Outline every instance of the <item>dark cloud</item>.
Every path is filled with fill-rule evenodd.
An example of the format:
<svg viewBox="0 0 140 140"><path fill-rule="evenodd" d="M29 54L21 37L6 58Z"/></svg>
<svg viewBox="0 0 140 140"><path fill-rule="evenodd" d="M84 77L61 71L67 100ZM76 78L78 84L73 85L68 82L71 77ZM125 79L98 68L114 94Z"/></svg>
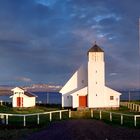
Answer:
<svg viewBox="0 0 140 140"><path fill-rule="evenodd" d="M81 64L87 60L87 51L92 45L95 40L105 50L106 60L106 69L107 85L119 88L127 87L131 88L135 87L139 88L138 70L139 72L138 66L140 57L138 53L139 48L138 43L138 20L140 11L139 7L140 3L139 0L135 0L135 2L131 0L116 1L116 0L75 0L53 0L1 0L0 3L0 64L1 67L0 72L0 84L5 84L16 83L25 84L28 80L32 83L45 82L64 84L67 80ZM131 83L137 83L136 86Z"/></svg>

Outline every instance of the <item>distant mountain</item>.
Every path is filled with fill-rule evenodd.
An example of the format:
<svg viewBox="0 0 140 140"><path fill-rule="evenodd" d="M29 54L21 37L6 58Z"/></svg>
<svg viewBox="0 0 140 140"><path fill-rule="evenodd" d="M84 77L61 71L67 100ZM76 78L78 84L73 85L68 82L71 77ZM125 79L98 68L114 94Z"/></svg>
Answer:
<svg viewBox="0 0 140 140"><path fill-rule="evenodd" d="M24 86L23 88L29 91L33 91L31 92L38 91L43 91L46 92L44 91L49 92L57 92L63 87L58 85L42 84L34 84L30 86Z"/></svg>
<svg viewBox="0 0 140 140"><path fill-rule="evenodd" d="M58 85L43 84L34 84L30 86L21 86L22 88L31 92L40 92L38 91L42 92L46 92L44 91L49 92L57 92L63 87ZM17 87L15 86L1 85L0 86L0 95L8 95L12 94L11 91L12 88Z"/></svg>

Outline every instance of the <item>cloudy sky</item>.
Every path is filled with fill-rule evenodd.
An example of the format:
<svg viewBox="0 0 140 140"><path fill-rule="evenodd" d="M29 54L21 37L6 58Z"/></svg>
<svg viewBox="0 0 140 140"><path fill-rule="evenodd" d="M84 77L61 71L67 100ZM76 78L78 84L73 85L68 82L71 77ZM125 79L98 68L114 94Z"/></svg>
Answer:
<svg viewBox="0 0 140 140"><path fill-rule="evenodd" d="M140 88L140 68L139 70L140 62L138 32L138 22L140 15L140 0L0 0L0 85L26 85L36 83L49 83L62 85L66 82L79 66L87 60L87 51L94 44L95 40L99 46L104 49L105 53L106 67L106 84L111 87L118 89L127 88Z"/></svg>

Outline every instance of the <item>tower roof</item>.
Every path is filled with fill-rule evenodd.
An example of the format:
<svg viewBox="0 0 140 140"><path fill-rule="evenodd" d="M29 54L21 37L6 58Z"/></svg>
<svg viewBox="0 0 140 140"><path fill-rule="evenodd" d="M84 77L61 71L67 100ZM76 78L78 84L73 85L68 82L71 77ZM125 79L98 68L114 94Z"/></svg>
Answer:
<svg viewBox="0 0 140 140"><path fill-rule="evenodd" d="M99 46L95 44L93 47L88 50L88 54L90 52L104 52Z"/></svg>

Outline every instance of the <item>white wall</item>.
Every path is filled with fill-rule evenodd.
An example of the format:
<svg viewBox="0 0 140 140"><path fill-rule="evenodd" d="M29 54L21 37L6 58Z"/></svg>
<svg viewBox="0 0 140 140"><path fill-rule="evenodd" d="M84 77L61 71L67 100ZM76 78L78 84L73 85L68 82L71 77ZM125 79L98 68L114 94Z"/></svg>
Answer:
<svg viewBox="0 0 140 140"><path fill-rule="evenodd" d="M73 75L69 80L60 91L61 94L62 92L62 107L72 107L72 98L70 94L71 94L79 90L80 89L85 88L83 87L87 86L87 65L82 65Z"/></svg>
<svg viewBox="0 0 140 140"><path fill-rule="evenodd" d="M120 95L122 94L110 88L106 87L105 88L105 92L106 94L105 99L106 103L105 101L105 106L110 107L119 107L120 103ZM114 96L114 100L110 100L110 96Z"/></svg>
<svg viewBox="0 0 140 140"><path fill-rule="evenodd" d="M79 107L79 96L86 96L87 94L87 87L86 87L82 89L77 91L78 92L74 92L72 95L71 93L72 97L72 107L75 108Z"/></svg>
<svg viewBox="0 0 140 140"><path fill-rule="evenodd" d="M62 95L62 107L72 107L72 96L69 94L66 94Z"/></svg>
<svg viewBox="0 0 140 140"><path fill-rule="evenodd" d="M74 90L77 90L82 88L86 86L87 86L87 66L86 65L82 65L73 75L63 87L59 92L63 94L70 92Z"/></svg>
<svg viewBox="0 0 140 140"><path fill-rule="evenodd" d="M92 108L93 107L99 107L104 105L104 89L105 79L104 60L104 53L102 52L89 52L88 57L88 107Z"/></svg>
<svg viewBox="0 0 140 140"><path fill-rule="evenodd" d="M31 97L25 96L24 99L24 104L23 102L24 107L31 107L35 106L35 102L36 98L35 97Z"/></svg>
<svg viewBox="0 0 140 140"><path fill-rule="evenodd" d="M18 93L13 95L13 99L11 100L13 100L12 105L13 107L17 107L17 97L23 97L23 107L31 107L35 106L36 101L36 97L29 97L23 94L20 94Z"/></svg>

